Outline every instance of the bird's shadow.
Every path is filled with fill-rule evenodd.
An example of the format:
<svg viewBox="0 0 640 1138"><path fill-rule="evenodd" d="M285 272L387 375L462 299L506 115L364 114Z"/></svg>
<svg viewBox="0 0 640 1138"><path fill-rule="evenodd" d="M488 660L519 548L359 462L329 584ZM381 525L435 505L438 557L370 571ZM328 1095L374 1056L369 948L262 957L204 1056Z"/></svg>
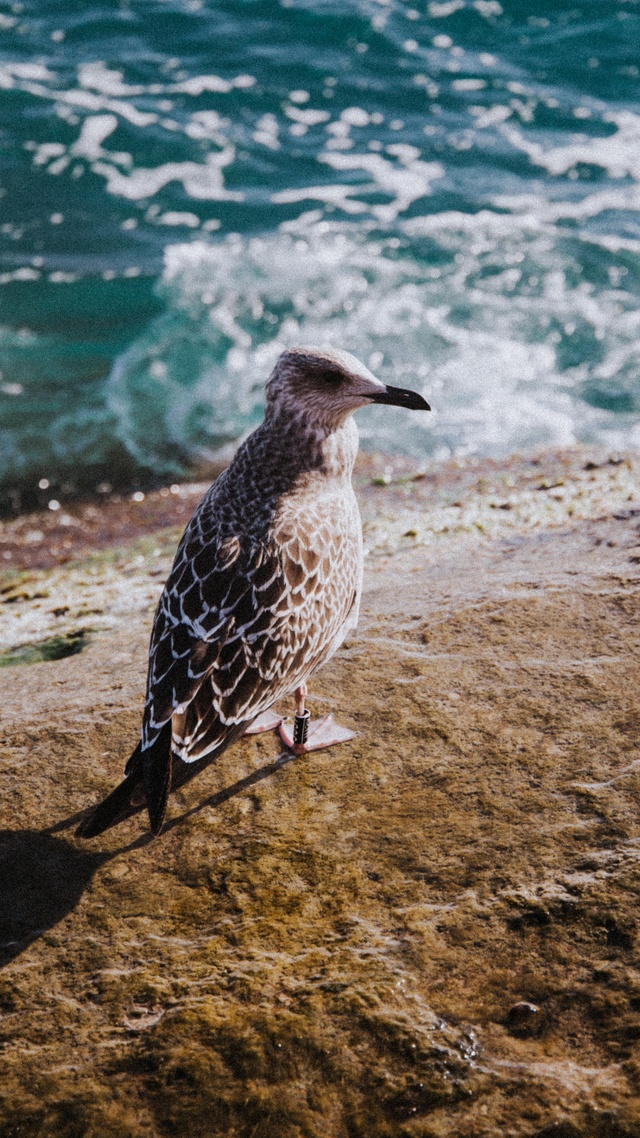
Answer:
<svg viewBox="0 0 640 1138"><path fill-rule="evenodd" d="M170 831L190 817L196 814L206 807L214 808L222 804L246 789L271 776L287 764L296 759L296 755L290 751L284 751L274 760L270 763L257 769L235 783L215 793L193 807L165 823L162 833Z"/></svg>
<svg viewBox="0 0 640 1138"><path fill-rule="evenodd" d="M64 839L58 838L45 831L23 830L1 830L0 835L0 967L5 965L74 909L97 869L113 855L97 851L82 851Z"/></svg>
<svg viewBox="0 0 640 1138"><path fill-rule="evenodd" d="M90 812L86 809L43 830L0 830L0 968L7 964L75 908L98 869L118 856L147 845L154 839L149 832L115 850L105 851L83 848L59 835L77 825ZM271 776L297 756L285 751L274 761L208 797L200 803L168 821L163 829L163 833L173 829L203 809L217 807L251 786Z"/></svg>

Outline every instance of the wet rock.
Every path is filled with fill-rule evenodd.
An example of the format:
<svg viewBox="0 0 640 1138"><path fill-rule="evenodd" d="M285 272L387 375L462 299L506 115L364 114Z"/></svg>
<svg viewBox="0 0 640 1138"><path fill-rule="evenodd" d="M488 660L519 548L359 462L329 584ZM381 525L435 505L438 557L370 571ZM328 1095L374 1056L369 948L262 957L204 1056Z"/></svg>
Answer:
<svg viewBox="0 0 640 1138"><path fill-rule="evenodd" d="M635 519L608 519L599 514L568 529L531 528L496 537L440 537L387 558L370 557L360 630L312 683L312 713L332 712L360 733L349 745L281 764L277 738L266 735L243 740L172 799L163 835L151 843L141 814L91 844L72 837L81 813L115 784L139 730L149 623L156 593L148 584L153 543L81 655L5 669L1 763L5 819L0 840L0 1136L6 1138L365 1138L640 1138L640 974L637 951L640 785L634 748L639 738L637 621L640 614L639 572L628 564L624 535ZM136 565L132 549L92 576L87 565L68 567L77 603L118 588L120 565ZM560 461L530 470L531 483L568 477ZM370 491L386 499L407 489L394 484ZM446 495L467 502L468 481ZM502 501L498 471L487 493ZM612 532L621 533L620 548L606 547ZM503 516L514 527L521 505ZM414 492L434 491L426 478Z"/></svg>
<svg viewBox="0 0 640 1138"><path fill-rule="evenodd" d="M582 1138L582 1131L568 1119L551 1122L537 1131L533 1138Z"/></svg>

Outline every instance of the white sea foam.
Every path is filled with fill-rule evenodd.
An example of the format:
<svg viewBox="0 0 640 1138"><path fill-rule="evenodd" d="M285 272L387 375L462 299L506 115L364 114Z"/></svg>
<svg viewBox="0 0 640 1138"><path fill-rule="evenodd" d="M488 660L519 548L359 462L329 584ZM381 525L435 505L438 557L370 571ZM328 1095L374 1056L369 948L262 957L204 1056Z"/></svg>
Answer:
<svg viewBox="0 0 640 1138"><path fill-rule="evenodd" d="M307 201L320 201L341 208L345 213L354 214L360 214L368 212L368 207L354 196L361 192L362 188L339 183L328 183L323 185L310 186L281 191L271 195L271 201L275 204L292 204Z"/></svg>
<svg viewBox="0 0 640 1138"><path fill-rule="evenodd" d="M221 146L225 143L224 128L229 127L229 119L222 117L215 110L194 112L184 127L185 134L189 137L199 140L212 140Z"/></svg>
<svg viewBox="0 0 640 1138"><path fill-rule="evenodd" d="M199 96L206 92L227 93L232 90L232 83L216 75L193 76L183 81L171 85L168 89L174 92L184 93L195 96Z"/></svg>
<svg viewBox="0 0 640 1138"><path fill-rule="evenodd" d="M200 220L197 215L189 212L169 211L156 217L156 223L171 226L186 226L192 228L198 228L200 224Z"/></svg>
<svg viewBox="0 0 640 1138"><path fill-rule="evenodd" d="M222 170L234 160L235 149L229 146L220 151L208 153L203 164L191 161L166 163L154 168L136 168L126 175L107 162L95 162L92 168L94 172L105 177L107 192L129 200L140 200L152 197L168 184L175 181L182 183L186 194L195 200L244 201L244 193L226 190Z"/></svg>
<svg viewBox="0 0 640 1138"><path fill-rule="evenodd" d="M45 82L54 79L54 74L44 65L39 63L11 62L5 62L0 67L0 88L11 89L15 84L16 80Z"/></svg>
<svg viewBox="0 0 640 1138"><path fill-rule="evenodd" d="M486 81L479 78L464 78L457 80L453 80L451 84L452 89L456 91L460 91L464 92L481 90L486 87Z"/></svg>
<svg viewBox="0 0 640 1138"><path fill-rule="evenodd" d="M377 236L366 223L328 222L318 209L266 236L172 245L166 249L163 285L168 310L116 364L110 382L110 406L127 447L141 460L170 468L170 448L209 457L257 421L264 381L279 352L292 344L323 342L347 348L373 365L383 380L424 391L435 410L426 418L389 408L374 408L359 416L365 445L423 455L473 452L506 454L523 447L609 439L614 446L633 443L634 420L612 422L606 411L586 405L580 395L585 381L604 381L637 368L640 317L621 310L619 289L594 291L589 282L573 283L571 255L558 246L553 228L531 210L521 216L483 212L473 215L454 212L413 219L400 224L408 243L404 250L398 238ZM409 248L424 238L438 257L419 258Z"/></svg>
<svg viewBox="0 0 640 1138"><path fill-rule="evenodd" d="M123 99L111 98L93 91L78 88L56 89L28 79L21 83L22 88L29 94L55 104L58 112L63 108L96 113L107 111L114 113L137 127L145 127L157 122L159 116L152 112L141 112L133 103ZM1 67L0 69L0 86L3 85ZM16 67L12 65L14 74Z"/></svg>
<svg viewBox="0 0 640 1138"><path fill-rule="evenodd" d="M83 157L91 161L104 157L106 153L102 146L107 137L115 131L118 125L118 119L116 115L110 114L101 114L88 116L83 122L79 138L71 147L71 151L75 156Z"/></svg>
<svg viewBox="0 0 640 1138"><path fill-rule="evenodd" d="M425 162L420 159L420 151L415 147L400 143L387 147L387 152L397 159L397 164L377 154L366 153L348 154L325 151L317 159L339 171L363 170L373 179L369 186L351 187L351 194L376 189L381 190L393 196L389 205L375 205L370 208L372 213L384 223L392 222L415 201L432 192L432 183L445 175L444 167L438 162Z"/></svg>
<svg viewBox="0 0 640 1138"><path fill-rule="evenodd" d="M274 114L269 113L261 116L256 123L256 129L252 135L253 140L259 144L274 150L279 150L281 145L278 138L279 126L278 120Z"/></svg>
<svg viewBox="0 0 640 1138"><path fill-rule="evenodd" d="M465 7L465 0L446 0L440 3L433 0L427 7L428 13L431 18L445 18L452 14L460 9Z"/></svg>
<svg viewBox="0 0 640 1138"><path fill-rule="evenodd" d="M121 71L109 69L103 61L93 61L79 65L78 71L78 81L81 87L88 88L110 96L132 96L144 93L145 87L138 85L132 85L124 83Z"/></svg>
<svg viewBox="0 0 640 1138"><path fill-rule="evenodd" d="M526 153L534 163L545 168L551 174L557 176L565 173L578 163L598 166L606 170L613 179L629 176L640 182L640 115L628 110L616 110L602 114L602 122L614 124L617 128L616 132L605 137L582 135L563 146L546 146L528 137L515 127L505 123L501 131L512 145Z"/></svg>
<svg viewBox="0 0 640 1138"><path fill-rule="evenodd" d="M74 76L38 61L0 65L0 87L19 89L53 131L25 144L39 180L44 172L59 179L41 222L53 226L59 243L70 232L74 195L90 186L96 202L106 188L118 251L128 233L132 264L97 268L105 280L141 273L139 258L175 236L171 227L183 226L184 242L167 247L161 289L167 309L118 362L109 383L110 400L129 448L146 462L170 465L172 451L209 454L238 436L256 418L265 374L283 345L312 340L329 341L378 360L384 378L424 388L437 410L431 417L406 416L391 409L373 409L362 416L361 428L370 445L442 454L455 449L503 452L520 446L585 438L637 440L637 404L640 336L631 282L640 242L631 213L640 209L640 114L611 107L591 95L550 87L498 59L501 37L496 33L496 55L464 49L457 19L427 27L417 10L389 5L372 20L381 32L387 20L394 58L405 49L397 77L385 76L381 106L351 74L298 88L271 86L268 67L253 75L218 75L202 55L195 76L178 47L146 84L138 77L150 69L96 60L79 62ZM77 280L76 264L47 257L46 267L18 249L26 228L8 217L1 230L19 257L1 276L6 283L43 279L60 285ZM444 21L465 6L492 20L503 11L496 0L434 0L426 6L431 20ZM307 211L261 238L233 237L207 242L207 234L224 224L249 229L297 211ZM432 212L436 203L420 203L434 193L470 203L467 211ZM226 206L215 219L199 202L243 202L233 220ZM474 146L481 158L482 182L475 183ZM584 402L595 384L602 409ZM607 391L622 401L607 412ZM353 51L366 59L365 44L353 42ZM425 121L414 110L423 98ZM127 140L117 152L113 136Z"/></svg>
<svg viewBox="0 0 640 1138"><path fill-rule="evenodd" d="M328 121L331 117L329 113L325 111L309 108L301 109L295 106L285 105L284 110L287 117L292 120L307 127L316 125Z"/></svg>

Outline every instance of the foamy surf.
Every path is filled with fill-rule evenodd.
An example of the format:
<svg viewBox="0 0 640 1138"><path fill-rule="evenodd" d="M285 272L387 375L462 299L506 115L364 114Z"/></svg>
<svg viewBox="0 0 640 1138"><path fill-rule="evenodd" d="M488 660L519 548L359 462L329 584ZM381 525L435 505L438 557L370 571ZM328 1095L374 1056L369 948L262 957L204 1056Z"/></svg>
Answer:
<svg viewBox="0 0 640 1138"><path fill-rule="evenodd" d="M329 222L317 210L265 236L168 245L161 288L166 310L117 362L110 377L108 403L124 445L145 465L175 471L186 454L208 461L255 424L260 414L263 384L280 350L297 343L345 344L387 382L409 383L428 395L436 411L423 425L400 410L382 415L372 408L359 416L364 446L409 453L419 458L476 452L501 456L523 448L597 441L625 447L640 441L635 414L612 414L607 405L607 385L617 384L608 399L623 401L625 375L631 388L637 360L637 321L621 304L621 287L597 288L571 282L577 256L589 254L590 236L581 233L563 247L543 212L505 215L486 210L474 215L451 213L409 220L390 235L370 225Z"/></svg>
<svg viewBox="0 0 640 1138"><path fill-rule="evenodd" d="M59 487L180 475L232 448L260 416L261 387L278 350L293 343L325 342L351 348L386 379L422 387L435 409L427 424L365 410L360 417L364 446L406 451L421 461L461 453L502 455L516 449L583 440L619 448L638 444L640 425L640 264L637 63L630 47L639 37L635 4L615 5L592 21L586 9L532 14L496 0L432 2L425 7L358 2L242 8L167 0L148 22L123 9L60 12L34 0L28 16L15 7L0 16L6 50L0 68L0 98L8 144L0 158L0 492L18 503L44 480Z"/></svg>

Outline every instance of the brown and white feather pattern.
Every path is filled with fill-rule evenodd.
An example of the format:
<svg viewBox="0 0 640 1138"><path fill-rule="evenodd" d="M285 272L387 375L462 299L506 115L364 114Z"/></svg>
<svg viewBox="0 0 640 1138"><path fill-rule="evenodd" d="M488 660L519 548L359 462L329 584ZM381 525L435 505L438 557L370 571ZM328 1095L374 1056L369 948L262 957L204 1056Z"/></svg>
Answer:
<svg viewBox="0 0 640 1138"><path fill-rule="evenodd" d="M211 487L185 531L155 617L151 641L147 695L142 736L143 750L151 745L164 724L172 720L173 751L190 763L220 748L283 695L292 691L334 653L357 620L362 578L361 522L350 479L357 448L357 431L351 417L335 431L305 429L302 418L289 414L268 417L239 450L230 466Z"/></svg>

